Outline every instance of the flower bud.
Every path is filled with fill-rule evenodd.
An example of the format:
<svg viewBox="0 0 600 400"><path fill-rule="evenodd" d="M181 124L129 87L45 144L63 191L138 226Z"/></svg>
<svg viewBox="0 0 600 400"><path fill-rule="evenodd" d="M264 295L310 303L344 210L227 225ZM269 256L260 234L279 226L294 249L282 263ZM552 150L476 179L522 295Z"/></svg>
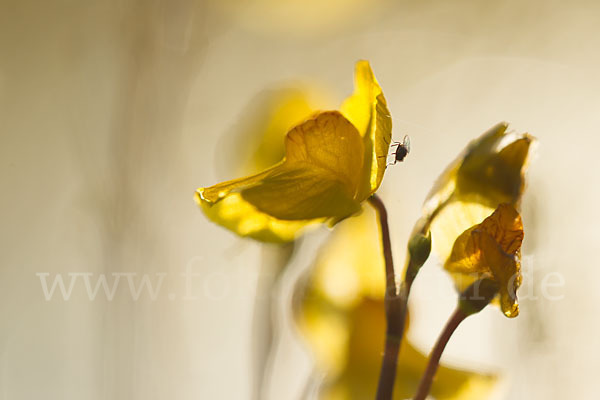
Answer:
<svg viewBox="0 0 600 400"><path fill-rule="evenodd" d="M406 279L412 281L417 274L419 270L429 257L431 250L431 234L430 230L425 233L421 231L416 231L408 242L409 259L406 271Z"/></svg>

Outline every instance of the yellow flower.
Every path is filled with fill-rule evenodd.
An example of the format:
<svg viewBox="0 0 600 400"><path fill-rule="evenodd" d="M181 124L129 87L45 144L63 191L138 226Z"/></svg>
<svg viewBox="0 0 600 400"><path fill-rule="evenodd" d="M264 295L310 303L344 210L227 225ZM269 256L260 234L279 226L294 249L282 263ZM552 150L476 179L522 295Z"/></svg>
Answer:
<svg viewBox="0 0 600 400"><path fill-rule="evenodd" d="M372 398L376 391L381 362L381 353L386 327L384 305L385 282L383 260L381 252L376 213L367 207L360 216L343 221L336 229L321 252L310 278L295 295L296 319L300 330L314 354L319 372L324 373L325 378L319 394L319 399L342 400ZM436 399L476 399L487 398L496 381L496 377L441 365L432 392ZM394 399L410 398L414 394L428 357L412 345L405 335L399 357L394 395Z"/></svg>
<svg viewBox="0 0 600 400"><path fill-rule="evenodd" d="M453 162L439 178L428 196L424 206L424 230L431 229L433 248L443 263L449 258L456 239L468 229L484 220L502 203L508 203L518 210L525 183L524 175L527 168L530 149L535 140L531 135L523 134L507 133L507 123L500 123L469 144L466 150ZM458 288L464 288L463 282L457 282Z"/></svg>
<svg viewBox="0 0 600 400"><path fill-rule="evenodd" d="M500 305L502 310L507 317L515 317L519 314L516 292L522 281L520 266L520 250L524 234L522 221L519 214L513 206L507 203L503 203L488 217L480 223L464 231L455 242L450 256L445 263L445 267L455 278L460 292L476 280L487 278L497 282L500 288Z"/></svg>
<svg viewBox="0 0 600 400"><path fill-rule="evenodd" d="M382 92L367 61L359 61L356 66L355 93L343 103L341 111L326 111L315 114L289 131L285 139L285 156L282 161L258 174L217 184L211 187L197 189L195 198L208 218L240 235L271 242L284 242L293 240L301 229L310 223L327 222L333 224L359 211L363 201L376 191L381 182L386 165L386 157L391 137L391 118Z"/></svg>

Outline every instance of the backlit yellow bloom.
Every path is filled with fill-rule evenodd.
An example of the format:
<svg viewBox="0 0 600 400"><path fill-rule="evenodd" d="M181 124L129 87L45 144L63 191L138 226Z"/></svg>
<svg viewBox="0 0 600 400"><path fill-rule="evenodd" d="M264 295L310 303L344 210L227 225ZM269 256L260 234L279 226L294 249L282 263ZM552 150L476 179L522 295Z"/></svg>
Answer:
<svg viewBox="0 0 600 400"><path fill-rule="evenodd" d="M321 252L310 278L296 296L296 320L316 359L316 368L326 375L319 392L319 399L343 400L372 398L376 391L381 363L381 353L386 327L383 296L385 292L384 269L376 213L367 207L362 215L344 221L338 226ZM496 381L494 376L449 367L441 366L432 390L435 399L480 399L489 397ZM394 399L410 398L415 392L421 375L427 363L427 355L415 348L405 336L399 356Z"/></svg>
<svg viewBox="0 0 600 400"><path fill-rule="evenodd" d="M289 131L285 139L285 156L282 161L257 174L196 190L196 201L210 219L242 236L248 236L262 241L283 242L293 240L299 231L309 223L324 222L335 223L359 211L363 201L376 191L381 182L386 165L386 157L391 137L391 119L382 91L366 61L360 61L356 67L356 91L343 105L341 111L326 111L315 114Z"/></svg>
<svg viewBox="0 0 600 400"><path fill-rule="evenodd" d="M530 148L535 139L527 134L507 133L507 123L500 123L469 144L467 148L446 170L438 179L424 204L425 217L430 224L433 240L433 248L443 262L447 259L457 237L468 228L479 223L488 216L502 203L509 203L518 209L525 184L524 175L527 168Z"/></svg>
<svg viewBox="0 0 600 400"><path fill-rule="evenodd" d="M503 312L508 316L512 317L518 314L517 302L507 294L511 284L514 290L520 285L520 278L518 254L504 249L502 253L493 240L498 240L494 235L482 229L501 216L509 219L514 216L509 210L509 205L516 215L525 185L524 175L527 168L530 149L535 140L531 135L507 133L507 124L500 123L469 144L466 150L443 173L428 196L424 207L425 215L420 224L431 231L434 250L455 279L456 287L460 292L475 280L460 272L467 261L471 262L470 272L483 273L483 259L494 259L496 266L504 265L502 270L496 270L494 277L502 284L501 302ZM466 242L468 236L472 254L480 259L463 258L460 264L457 260L465 255L457 251ZM498 209L494 216L489 216L503 203L508 204ZM476 249L474 241L485 247ZM496 224L504 229L509 229L508 225ZM514 275L514 279L509 285L508 278ZM501 273L509 276L500 278ZM518 229L522 231L522 225ZM488 221L481 225L484 220Z"/></svg>
<svg viewBox="0 0 600 400"><path fill-rule="evenodd" d="M460 292L476 280L487 278L496 281L500 288L500 305L502 310L507 317L515 317L519 314L516 292L522 281L520 266L520 250L524 234L522 221L520 216L513 206L507 203L503 203L488 217L480 223L464 231L455 242L450 256L445 263L445 267L455 278Z"/></svg>

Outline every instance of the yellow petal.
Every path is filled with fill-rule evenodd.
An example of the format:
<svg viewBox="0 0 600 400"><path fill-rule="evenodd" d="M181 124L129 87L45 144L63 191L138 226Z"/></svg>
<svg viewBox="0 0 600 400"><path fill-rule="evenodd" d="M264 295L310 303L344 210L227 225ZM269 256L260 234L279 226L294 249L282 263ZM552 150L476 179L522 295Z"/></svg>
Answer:
<svg viewBox="0 0 600 400"><path fill-rule="evenodd" d="M353 194L349 192L347 184L339 179L332 171L308 163L298 162L287 162L274 170L257 185L241 191L242 197L259 210L281 220L301 220L321 218L327 218L342 219L359 211L361 206L358 202L353 199Z"/></svg>
<svg viewBox="0 0 600 400"><path fill-rule="evenodd" d="M522 280L520 264L520 260L518 256L511 256L501 250L501 246L487 234L482 233L483 238L482 243L484 247L483 254L483 262L489 266L493 279L500 284L500 307L506 317L513 318L519 315L519 309L516 293L521 284Z"/></svg>
<svg viewBox="0 0 600 400"><path fill-rule="evenodd" d="M355 73L355 93L342 104L341 113L356 126L364 140L364 152L365 168L363 172L359 199L365 199L375 192L380 185L386 168L387 158L392 132L391 116L383 93L367 61L360 61L356 64Z"/></svg>
<svg viewBox="0 0 600 400"><path fill-rule="evenodd" d="M523 225L521 217L514 207L507 203L499 205L495 212L492 214L481 223L479 229L484 232L488 233L500 246L503 251L508 254L514 255L521 247L524 236Z"/></svg>
<svg viewBox="0 0 600 400"><path fill-rule="evenodd" d="M436 214L439 209L451 201L461 201L471 203L479 203L495 209L498 204L505 202L517 204L524 187L524 172L526 168L530 148L535 139L531 136L526 134L519 136L507 133L507 123L499 123L469 144L465 150L456 160L452 162L438 179L426 199L424 208L427 215ZM505 144L506 139L511 143Z"/></svg>
<svg viewBox="0 0 600 400"><path fill-rule="evenodd" d="M432 247L442 263L446 261L450 255L455 242L460 235L467 229L479 223L491 214L495 209L477 202L470 202L454 201L448 203L439 209L430 226L432 238Z"/></svg>
<svg viewBox="0 0 600 400"><path fill-rule="evenodd" d="M244 189L250 188L260 183L262 179L266 177L271 173L281 167L283 163L282 162L270 168L257 174L247 177L232 180L220 183L207 188L199 188L196 192L197 200L211 205L222 200L233 191L240 191Z"/></svg>
<svg viewBox="0 0 600 400"><path fill-rule="evenodd" d="M461 198L488 204L492 206L505 202L517 203L524 187L523 170L532 140L531 136L526 136L509 144L498 152L476 152L469 155L458 170L456 186L456 196Z"/></svg>
<svg viewBox="0 0 600 400"><path fill-rule="evenodd" d="M324 218L341 219L357 212L360 208L360 203L355 200L362 166L362 141L355 127L337 111L321 113L299 125L289 132L285 140L286 158L283 163L273 169L260 179L260 184L243 190L242 197L261 211L280 219L293 220Z"/></svg>
<svg viewBox="0 0 600 400"><path fill-rule="evenodd" d="M357 129L337 111L319 113L290 131L285 140L286 159L269 169L255 175L218 184L211 187L198 189L196 199L210 219L232 230L240 235L268 241L284 241L293 240L298 230L308 223L330 219L340 220L360 210L360 204L356 199L362 165L363 144ZM278 229L269 235L268 229Z"/></svg>
<svg viewBox="0 0 600 400"><path fill-rule="evenodd" d="M374 107L377 96L382 93L381 89L375 77L368 61L362 60L356 63L355 67L354 86L354 92L350 97L345 100L340 109L342 113L358 130L363 138L368 133L374 111Z"/></svg>
<svg viewBox="0 0 600 400"><path fill-rule="evenodd" d="M520 261L520 249L523 238L523 230L521 218L512 205L502 203L493 214L486 218L483 222L468 229L457 238L450 256L444 266L452 275L459 291L463 291L466 287L476 280L484 278L494 279L500 286L500 301L502 310L506 316L511 317L518 315L518 305L516 299L516 291L521 284Z"/></svg>
<svg viewBox="0 0 600 400"><path fill-rule="evenodd" d="M372 143L372 150L366 156L366 160L371 159L371 169L369 181L369 186L370 190L367 197L376 192L380 185L383 179L384 173L387 167L387 158L392 135L392 121L390 112L382 92L376 97L375 114L375 126L371 128L370 139L365 141L365 149L367 149L367 142Z"/></svg>
<svg viewBox="0 0 600 400"><path fill-rule="evenodd" d="M259 211L253 206L242 198L239 193L232 193L224 197L221 201L214 203L209 202L202 198L202 194L203 188L200 188L195 196L196 201L200 206L207 217L212 221L243 237L247 237L264 242L281 243L289 242L295 240L301 230L312 222L319 222L317 221L289 221L281 220Z"/></svg>
<svg viewBox="0 0 600 400"><path fill-rule="evenodd" d="M363 145L358 131L344 116L337 111L321 112L314 117L297 126L287 134L285 143L286 153L285 163L289 165L299 163L312 165L329 171L347 186L353 197L356 193L359 185L360 174L363 167Z"/></svg>

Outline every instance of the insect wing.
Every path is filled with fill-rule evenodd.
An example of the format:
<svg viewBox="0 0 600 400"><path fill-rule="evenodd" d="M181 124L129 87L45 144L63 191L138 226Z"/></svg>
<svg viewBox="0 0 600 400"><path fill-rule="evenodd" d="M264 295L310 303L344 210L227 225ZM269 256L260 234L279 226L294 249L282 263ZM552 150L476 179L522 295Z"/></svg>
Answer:
<svg viewBox="0 0 600 400"><path fill-rule="evenodd" d="M408 135L405 135L403 139L402 145L406 150L407 155L409 152L410 154L410 139Z"/></svg>

